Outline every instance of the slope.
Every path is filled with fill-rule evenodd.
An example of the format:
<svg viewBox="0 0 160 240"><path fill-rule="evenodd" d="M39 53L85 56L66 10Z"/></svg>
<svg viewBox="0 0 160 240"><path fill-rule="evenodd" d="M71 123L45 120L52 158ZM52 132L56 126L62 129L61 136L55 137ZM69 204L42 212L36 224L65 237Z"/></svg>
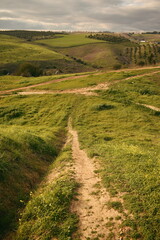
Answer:
<svg viewBox="0 0 160 240"><path fill-rule="evenodd" d="M1 61L0 62L1 65L0 70L0 74L8 74L16 72L16 70L21 63L26 62L31 62L32 64L36 64L42 68L45 72L45 74L49 74L54 73L57 71L67 73L65 72L70 72L85 71L85 66L82 65L75 62L71 59L63 55L52 50L46 48L42 46L37 45L32 42L28 42L19 38L14 37L0 34L0 48L1 52L0 57ZM86 72L90 69L86 67Z"/></svg>

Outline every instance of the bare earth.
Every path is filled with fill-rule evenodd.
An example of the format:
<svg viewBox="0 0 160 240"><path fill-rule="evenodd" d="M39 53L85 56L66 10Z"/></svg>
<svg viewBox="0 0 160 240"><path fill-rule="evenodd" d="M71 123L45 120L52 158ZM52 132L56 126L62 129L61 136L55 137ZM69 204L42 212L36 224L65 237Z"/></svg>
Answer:
<svg viewBox="0 0 160 240"><path fill-rule="evenodd" d="M158 111L159 113L160 109L160 108L150 105L144 104L139 104L138 102L138 105L141 105L146 107L155 111Z"/></svg>
<svg viewBox="0 0 160 240"><path fill-rule="evenodd" d="M77 239L86 240L100 239L107 240L110 234L114 235L114 239L124 239L120 236L126 231L120 228L121 220L115 220L116 217L120 215L123 220L123 216L117 211L113 209L109 209L106 203L109 201L122 201L121 199L111 198L109 194L106 190L102 185L100 177L95 172L97 169L95 165L94 160L89 158L88 157L84 150L81 150L79 145L78 136L76 131L72 129L71 124L69 128L69 133L73 136L72 152L74 161L75 161L74 165L75 177L80 186L78 191L78 195L77 200L74 200L71 209L74 212L79 216L79 224L77 233L73 237L74 240L79 240ZM109 227L110 222L112 217L113 218L111 226Z"/></svg>

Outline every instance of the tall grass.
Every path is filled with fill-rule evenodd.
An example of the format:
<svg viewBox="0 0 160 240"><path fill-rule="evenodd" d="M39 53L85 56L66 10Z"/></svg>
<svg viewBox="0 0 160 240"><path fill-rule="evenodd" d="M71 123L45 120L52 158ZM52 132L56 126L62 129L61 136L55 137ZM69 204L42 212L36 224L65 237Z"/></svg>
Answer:
<svg viewBox="0 0 160 240"><path fill-rule="evenodd" d="M17 96L15 97L8 97L0 100L1 102L0 117L0 195L0 216L1 214L0 223L0 228L1 238L9 229L15 229L19 210L24 207L24 204L28 201L30 192L41 180L44 175L47 171L49 166L58 154L62 147L65 141L65 135L66 133L65 128L67 125L67 120L75 97L73 97L66 99L63 96L59 102L59 96L56 96L49 98L45 96L39 97L21 97Z"/></svg>
<svg viewBox="0 0 160 240"><path fill-rule="evenodd" d="M49 180L45 181L38 191L34 194L33 194L22 215L19 222L20 222L18 231L17 240L33 239L38 238L42 240L51 239L56 238L62 240L70 240L73 232L76 230L77 220L76 215L70 212L70 208L71 202L76 193L77 184L73 178L72 174L69 169L67 171L68 166L72 164L71 145L65 147L50 169L51 169L51 175L53 175L52 171L59 175L53 177L48 176ZM55 169L58 168L58 170Z"/></svg>

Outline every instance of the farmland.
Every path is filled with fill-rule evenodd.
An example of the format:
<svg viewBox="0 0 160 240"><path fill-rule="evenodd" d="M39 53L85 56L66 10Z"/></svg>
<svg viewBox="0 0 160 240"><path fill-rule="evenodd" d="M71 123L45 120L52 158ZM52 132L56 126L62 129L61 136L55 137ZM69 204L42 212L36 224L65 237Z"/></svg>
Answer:
<svg viewBox="0 0 160 240"><path fill-rule="evenodd" d="M87 38L86 34L70 34L68 35L61 35L60 38L52 39L43 40L39 40L36 42L48 45L52 47L71 47L78 46L100 42L105 42L101 40L96 40Z"/></svg>
<svg viewBox="0 0 160 240"><path fill-rule="evenodd" d="M107 42L103 40L89 38L87 34L72 34L74 35L61 36L61 38L59 39L54 39L40 40L35 43L39 43L49 47L64 55L69 57L75 60L80 60L85 63L95 68L107 68L112 69L114 65L114 64L122 62L118 59L120 58L120 54L124 51L126 47L131 47L136 45L133 43L128 42L117 44L118 43Z"/></svg>
<svg viewBox="0 0 160 240"><path fill-rule="evenodd" d="M59 72L65 72L63 73L70 72L70 73L75 72L87 71L94 70L90 67L88 67L73 61L73 60L61 54L49 49L42 46L36 45L32 43L26 41L22 39L11 36L1 34L0 37L0 62L1 66L0 69L1 75L8 74L14 74L20 65L25 62L29 62L33 65L37 65L43 69L44 73L44 75L50 75L58 71Z"/></svg>

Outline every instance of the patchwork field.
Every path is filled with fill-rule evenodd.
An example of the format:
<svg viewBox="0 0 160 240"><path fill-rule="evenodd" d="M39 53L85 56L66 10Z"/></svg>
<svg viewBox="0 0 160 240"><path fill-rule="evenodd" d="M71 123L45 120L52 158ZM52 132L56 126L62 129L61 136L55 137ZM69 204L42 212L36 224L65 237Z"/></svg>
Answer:
<svg viewBox="0 0 160 240"><path fill-rule="evenodd" d="M130 37L126 34L121 35L111 34L98 34L93 36L88 33L70 33L66 34L43 32L36 33L36 32L29 31L27 37L27 32L23 31L7 31L5 36L5 31L0 33L0 56L1 58L0 75L8 75L6 74L24 76L40 76L57 74L61 74L83 72L98 70L102 70L126 68L134 68L137 66L144 66L155 65L160 62L160 54L159 45L151 40L144 44L139 42L141 36L137 35L137 39L135 42L136 35ZM35 75L33 70L29 69L26 70L25 64L29 64L28 63L37 68L39 73ZM147 33L142 35L147 36ZM156 34L156 37L160 35ZM22 67L24 68L25 65L25 71ZM153 34L151 34L153 38Z"/></svg>
<svg viewBox="0 0 160 240"><path fill-rule="evenodd" d="M68 34L70 35L61 36L61 38L40 40L36 41L36 43L43 44L43 45L53 49L60 53L77 61L81 61L95 68L108 68L112 69L115 64L120 63L123 65L125 61L125 65L127 56L123 58L121 55L125 51L126 47L133 47L137 44L129 42L122 43L108 42L101 40L88 38L86 34Z"/></svg>

